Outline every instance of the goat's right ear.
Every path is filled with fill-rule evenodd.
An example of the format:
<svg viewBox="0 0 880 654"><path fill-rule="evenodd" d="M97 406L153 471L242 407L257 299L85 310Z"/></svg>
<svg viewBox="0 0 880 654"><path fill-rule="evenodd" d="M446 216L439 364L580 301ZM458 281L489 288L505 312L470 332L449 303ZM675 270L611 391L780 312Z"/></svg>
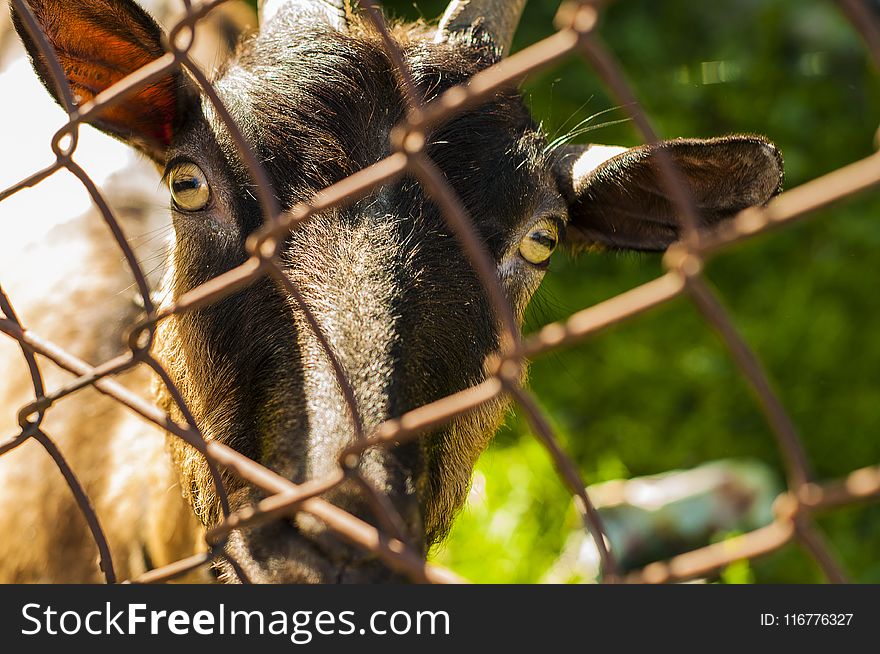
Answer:
<svg viewBox="0 0 880 654"><path fill-rule="evenodd" d="M559 188L568 202L569 222L566 243L575 250L593 247L661 252L681 236L677 207L665 188L658 154L661 149L675 166L694 203L700 228L709 229L748 207L763 205L780 192L783 179L783 163L781 154L771 142L761 136L736 135L709 139L679 139L628 149L599 146L569 146L558 151L555 172Z"/></svg>
<svg viewBox="0 0 880 654"><path fill-rule="evenodd" d="M163 56L162 31L156 22L132 0L24 0L55 52L71 89L75 104L81 105L143 66ZM112 106L98 112L88 121L100 129L134 146L158 162L163 162L175 129L180 122L182 105L186 87L182 73L175 72L156 80ZM13 22L43 83L59 104L63 104L47 62L25 25L13 1L12 6Z"/></svg>

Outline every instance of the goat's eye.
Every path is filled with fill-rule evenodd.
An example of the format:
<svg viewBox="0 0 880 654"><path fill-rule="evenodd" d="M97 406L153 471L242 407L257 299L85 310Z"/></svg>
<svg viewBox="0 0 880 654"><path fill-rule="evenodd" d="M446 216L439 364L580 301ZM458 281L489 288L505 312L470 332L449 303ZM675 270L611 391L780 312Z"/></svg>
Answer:
<svg viewBox="0 0 880 654"><path fill-rule="evenodd" d="M185 163L174 166L168 175L168 184L174 204L180 211L191 212L199 211L207 207L211 194L209 184L203 171L193 163Z"/></svg>
<svg viewBox="0 0 880 654"><path fill-rule="evenodd" d="M528 262L535 265L545 264L550 258L558 244L559 238L559 228L557 222L549 217L538 222L521 241L519 248L520 255Z"/></svg>

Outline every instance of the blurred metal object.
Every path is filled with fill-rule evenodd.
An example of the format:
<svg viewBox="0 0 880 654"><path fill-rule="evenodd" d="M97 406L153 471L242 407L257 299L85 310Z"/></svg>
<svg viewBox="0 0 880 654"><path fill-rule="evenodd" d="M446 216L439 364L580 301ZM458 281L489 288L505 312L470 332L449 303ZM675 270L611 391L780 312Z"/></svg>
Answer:
<svg viewBox="0 0 880 654"><path fill-rule="evenodd" d="M773 522L773 502L783 489L771 467L761 462L726 460L706 464L693 469L625 480L616 480L590 486L588 490L602 518L607 538L615 555L621 573L704 546L716 539L732 532L748 532L765 526ZM544 580L550 583L591 582L599 579L600 567L595 542L580 531L574 531L569 538L564 551Z"/></svg>

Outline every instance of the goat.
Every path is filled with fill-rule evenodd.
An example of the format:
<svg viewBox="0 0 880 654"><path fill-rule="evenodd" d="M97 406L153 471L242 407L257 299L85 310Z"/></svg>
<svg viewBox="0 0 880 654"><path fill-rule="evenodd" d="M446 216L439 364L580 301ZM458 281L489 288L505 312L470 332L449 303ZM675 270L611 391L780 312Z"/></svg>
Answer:
<svg viewBox="0 0 880 654"><path fill-rule="evenodd" d="M427 151L467 208L519 322L556 248L661 251L680 237L676 210L661 184L658 149L662 148L689 187L703 227L708 228L750 206L764 204L781 189L783 160L774 145L760 136L682 139L627 150L586 145L552 150L516 91L505 90L431 131ZM325 211L297 227L282 244L278 261L310 307L351 384L360 420L368 432L393 417L480 382L501 341L500 327L488 295L437 207L415 180L407 176L344 208ZM213 80L216 91L264 165L280 207L288 208L390 154L389 132L406 116L403 84L379 34L343 0L263 0L260 32L243 40ZM296 483L333 474L339 453L354 438L332 365L297 303L273 279L265 279L211 306L161 322L153 347L206 436L234 448ZM262 223L261 206L228 129L186 74L174 71L92 118L93 125L142 152L162 172L170 191L174 240L164 286L167 303L245 260L245 241ZM157 435L106 403L86 414L71 401L65 408L79 438L63 441L94 499L124 576L198 552L205 529L220 519L220 507L205 462L189 447L170 439L166 451ZM389 501L404 521L408 539L423 553L444 537L466 496L474 464L503 419L508 403L501 398L410 443L365 453L360 474ZM18 535L0 543L0 577L9 580L89 581L96 572L73 559L94 561L94 547L57 478L36 479L22 449L0 458L0 529ZM59 58L78 105L164 53L160 26L132 0L26 0ZM422 100L429 101L505 57L526 0L454 0L437 25L398 25L392 29ZM227 546L251 580L259 582L378 582L398 579L380 562L334 537L319 520L302 515L233 533ZM323 497L368 522L376 522L363 488L347 480ZM13 6L13 21L47 90L60 101L44 59ZM261 499L254 489L230 479L230 505L236 510ZM153 384L155 399L170 415L184 419L163 385ZM224 581L238 578L228 562L218 561L213 573Z"/></svg>

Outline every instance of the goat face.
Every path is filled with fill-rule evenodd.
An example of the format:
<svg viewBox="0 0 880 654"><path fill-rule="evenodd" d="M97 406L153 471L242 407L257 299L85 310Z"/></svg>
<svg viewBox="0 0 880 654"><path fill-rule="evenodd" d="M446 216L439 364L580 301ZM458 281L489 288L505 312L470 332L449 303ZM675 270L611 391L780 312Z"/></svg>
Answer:
<svg viewBox="0 0 880 654"><path fill-rule="evenodd" d="M406 176L352 205L319 214L293 231L280 249L280 264L314 314L351 385L367 433L383 421L482 381L487 357L499 347L499 328L488 297L437 207L415 180ZM504 289L519 319L541 280L551 253L561 240L578 249L596 245L621 249L662 250L678 236L676 215L659 182L655 148L625 150L582 147L547 153L546 141L516 93L502 91L489 101L431 131L427 150L461 198L495 264ZM263 163L281 206L287 208L390 154L389 133L404 117L406 105L399 77L377 34L338 2L300 1L265 3L261 33L244 41L213 82L217 93ZM298 304L279 282L266 279L215 304L161 323L156 349L206 435L228 444L297 483L335 472L339 451L353 439L350 418L332 366ZM262 225L262 210L227 126L186 75L178 72L163 77L94 117L93 124L139 148L163 169L172 193L176 239L169 282L172 299L246 260L246 238ZM443 536L465 496L473 465L503 417L504 405L499 400L410 444L368 451L360 464L362 476L400 511L413 542L423 549ZM130 0L28 0L27 4L57 53L78 105L163 53L160 28ZM472 2L452 4L438 30L396 30L421 99L428 101L503 57L524 2ZM776 148L759 137L731 137L706 141L674 141L661 145L680 168L707 226L770 198L780 187L782 168ZM234 535L230 545L253 581L374 581L392 578L381 565L343 546L316 521L304 515ZM219 507L205 466L191 450L173 444L174 458L194 509L207 526L219 519ZM325 497L366 520L375 522L364 489L346 481ZM16 24L48 89L57 94L46 61L16 13ZM233 509L258 500L252 488L232 486ZM173 403L159 390L159 400L174 415Z"/></svg>

